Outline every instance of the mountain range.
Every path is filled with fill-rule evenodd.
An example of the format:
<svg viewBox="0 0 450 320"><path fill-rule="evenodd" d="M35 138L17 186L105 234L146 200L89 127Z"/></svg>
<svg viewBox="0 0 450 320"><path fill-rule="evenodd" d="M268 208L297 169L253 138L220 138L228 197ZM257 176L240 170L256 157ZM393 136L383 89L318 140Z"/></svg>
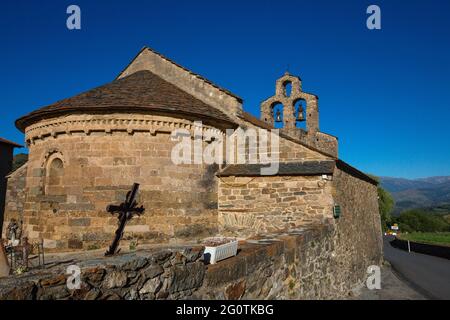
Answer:
<svg viewBox="0 0 450 320"><path fill-rule="evenodd" d="M445 208L450 209L450 176L438 176L436 177L432 177L416 179L410 179L387 177L381 177L381 186L392 194L396 202L394 212L395 215L406 209L419 208Z"/></svg>

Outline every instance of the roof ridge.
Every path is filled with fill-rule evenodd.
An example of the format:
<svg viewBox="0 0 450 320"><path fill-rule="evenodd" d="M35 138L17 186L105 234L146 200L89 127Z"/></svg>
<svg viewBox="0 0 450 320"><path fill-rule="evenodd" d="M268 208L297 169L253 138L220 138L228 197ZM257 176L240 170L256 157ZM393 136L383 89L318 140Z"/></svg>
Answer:
<svg viewBox="0 0 450 320"><path fill-rule="evenodd" d="M11 145L18 148L23 148L23 146L18 144L14 142L0 137L0 143L2 143L6 144Z"/></svg>
<svg viewBox="0 0 450 320"><path fill-rule="evenodd" d="M203 76L181 65L157 51L147 46L144 46L132 60L128 64L119 74L116 78L117 79L127 70L143 51L148 50L163 59L194 76L207 83L217 89L235 98L241 103L244 102L242 98L231 92L231 91L220 86Z"/></svg>
<svg viewBox="0 0 450 320"><path fill-rule="evenodd" d="M235 125L235 121L222 111L199 99L156 74L150 70L141 70L131 74L64 99L59 100L52 104L39 108L16 120L16 127L23 132L27 126L42 119L73 113L87 113L94 112L109 113L113 111L120 112L131 108L137 112L166 112L172 114L196 116L206 120L220 121L225 125L231 124Z"/></svg>

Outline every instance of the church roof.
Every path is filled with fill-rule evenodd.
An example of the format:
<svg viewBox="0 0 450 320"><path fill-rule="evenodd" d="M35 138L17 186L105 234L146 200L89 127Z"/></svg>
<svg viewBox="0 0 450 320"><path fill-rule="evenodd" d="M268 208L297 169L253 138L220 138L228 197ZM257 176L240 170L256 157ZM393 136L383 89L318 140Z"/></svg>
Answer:
<svg viewBox="0 0 450 320"><path fill-rule="evenodd" d="M334 175L334 169L337 168L355 177L374 185L378 185L378 181L366 174L353 167L347 163L339 159L334 160L311 160L295 162L280 162L276 176L307 176L324 175L322 174L330 175ZM269 167L269 164L231 164L226 166L223 170L217 173L217 176L222 177L236 176L237 177L250 177L261 176L261 169Z"/></svg>
<svg viewBox="0 0 450 320"><path fill-rule="evenodd" d="M179 68L185 71L191 75L209 84L222 92L223 92L235 98L240 102L242 103L243 99L230 91L216 84L203 76L192 71L179 64L167 57L151 48L144 46L141 50L136 56L120 73L117 77L118 80L124 73L133 63L142 52L147 50L147 51L151 52L159 57L164 60L165 60Z"/></svg>
<svg viewBox="0 0 450 320"><path fill-rule="evenodd" d="M335 164L335 160L326 160L322 161L310 160L312 161L290 162L283 162L279 163L278 171L276 175L278 176L285 175L291 176L296 175L310 175L333 174ZM216 175L223 177L230 176L261 176L261 169L265 167L269 167L269 164L235 164L227 166Z"/></svg>
<svg viewBox="0 0 450 320"><path fill-rule="evenodd" d="M143 69L123 78L117 79L110 83L66 99L61 100L55 103L32 112L16 120L16 127L23 132L26 127L40 120L72 113L139 112L153 112L165 114L167 113L220 124L224 126L236 126L234 121L223 112L203 102L149 71Z"/></svg>
<svg viewBox="0 0 450 320"><path fill-rule="evenodd" d="M23 146L11 141L0 137L0 144L4 144L9 145L13 147L22 148Z"/></svg>

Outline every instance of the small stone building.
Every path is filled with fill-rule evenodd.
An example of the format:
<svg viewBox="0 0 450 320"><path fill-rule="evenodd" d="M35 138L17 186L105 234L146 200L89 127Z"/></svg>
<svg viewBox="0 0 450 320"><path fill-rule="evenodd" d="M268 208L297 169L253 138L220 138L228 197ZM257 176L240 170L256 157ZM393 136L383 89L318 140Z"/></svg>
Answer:
<svg viewBox="0 0 450 320"><path fill-rule="evenodd" d="M14 148L21 148L22 146L6 139L0 138L0 231L2 230L3 220L4 214L6 193L7 187L7 175L11 172L13 164L13 154Z"/></svg>
<svg viewBox="0 0 450 320"><path fill-rule="evenodd" d="M117 227L117 218L104 210L108 204L121 202L134 182L140 183L139 203L146 208L146 214L132 219L125 229L125 238L151 243L175 243L179 241L195 241L205 237L220 234L246 237L314 224L334 225L337 239L341 239L340 251L348 250L377 260L381 253L381 232L378 209L376 181L338 158L338 139L319 130L318 96L303 91L301 79L287 73L276 81L275 95L262 102L260 120L243 111L241 98L148 48L144 48L122 72L110 83L29 113L16 121L17 128L23 132L29 151L29 163L9 177L10 196L7 200L6 219L16 218L22 222L23 233L32 240L43 238L47 250L62 251L96 248L108 245ZM276 175L262 176L259 164L173 164L171 151L176 143L170 136L174 129L181 128L194 131L195 121L202 121L204 130L212 130L223 136L227 129L252 128L274 129L276 119L284 124L279 136L279 170ZM335 218L332 211L338 205L342 213L340 218ZM19 181L25 181L23 192L17 192ZM305 121L305 128L298 126Z"/></svg>

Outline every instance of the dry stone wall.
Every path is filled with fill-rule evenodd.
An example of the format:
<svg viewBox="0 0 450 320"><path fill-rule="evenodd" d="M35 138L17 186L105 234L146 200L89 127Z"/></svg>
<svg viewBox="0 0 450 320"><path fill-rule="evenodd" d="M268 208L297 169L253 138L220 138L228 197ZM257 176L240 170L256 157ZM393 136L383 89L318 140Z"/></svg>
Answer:
<svg viewBox="0 0 450 320"><path fill-rule="evenodd" d="M65 274L68 263L50 269L16 277L0 279L0 300L40 299L86 299L90 300L115 299L326 299L345 298L354 287L361 284L365 280L367 267L372 264L381 262L373 260L368 256L362 256L353 268L344 263L359 252L341 250L338 246L344 241L339 237L346 237L346 241L354 241L349 233L337 234L338 230L332 225L307 227L282 233L270 234L240 243L238 255L213 265L205 265L202 260L202 247L169 248L152 251L140 251L109 258L69 262L80 266L82 284L79 290L68 290L66 284L68 275ZM376 256L378 248L372 246L371 254Z"/></svg>
<svg viewBox="0 0 450 320"><path fill-rule="evenodd" d="M25 192L27 169L28 165L25 164L7 177L7 188L5 204L5 211L4 218L3 231L2 235L5 239L7 235L7 230L8 224L11 219L15 219L19 224L23 221L23 215L25 200Z"/></svg>

